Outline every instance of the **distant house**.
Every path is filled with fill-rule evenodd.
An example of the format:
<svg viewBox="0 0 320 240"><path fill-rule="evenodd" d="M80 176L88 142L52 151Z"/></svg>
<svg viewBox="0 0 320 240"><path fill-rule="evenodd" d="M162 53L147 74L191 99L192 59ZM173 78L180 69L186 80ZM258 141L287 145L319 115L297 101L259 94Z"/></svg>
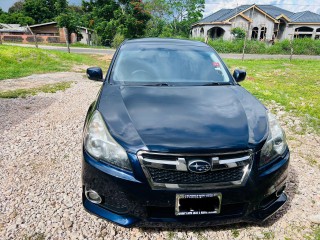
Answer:
<svg viewBox="0 0 320 240"><path fill-rule="evenodd" d="M29 26L25 26L23 27L18 24L4 24L0 23L0 35L3 41L26 43L34 42L34 38L31 34L35 34L38 42L47 43L65 43L66 41L65 33L64 29L57 26L57 22L49 22L47 23L37 24ZM78 27L79 34L73 33L71 35L71 43L80 42L88 45L92 44L91 37L93 30L82 27ZM29 31L29 28L32 32Z"/></svg>
<svg viewBox="0 0 320 240"><path fill-rule="evenodd" d="M88 28L82 27L78 27L78 30L79 34L77 36L77 42L89 45L92 45L92 35L94 32L93 30Z"/></svg>
<svg viewBox="0 0 320 240"><path fill-rule="evenodd" d="M249 30L248 39L271 41L275 39L284 40L292 37L299 38L306 37L314 39L320 39L320 15L309 11L298 12L296 13L271 5L254 5L243 5L233 9L222 9L204 18L192 26L191 35L194 37L207 37L212 39L221 38L225 40L229 40L233 39L231 32L232 28L239 27L247 31Z"/></svg>

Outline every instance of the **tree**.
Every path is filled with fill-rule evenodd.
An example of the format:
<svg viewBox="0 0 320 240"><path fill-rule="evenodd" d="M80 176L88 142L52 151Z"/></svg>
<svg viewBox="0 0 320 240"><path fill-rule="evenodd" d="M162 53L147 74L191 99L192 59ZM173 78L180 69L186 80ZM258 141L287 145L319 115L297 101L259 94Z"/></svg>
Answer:
<svg viewBox="0 0 320 240"><path fill-rule="evenodd" d="M11 14L3 12L2 15L0 12L0 21L1 23L14 24L19 24L23 26L27 25L31 25L35 23L34 19L24 15L24 14L20 12L16 12Z"/></svg>
<svg viewBox="0 0 320 240"><path fill-rule="evenodd" d="M21 12L23 11L24 1L25 0L20 0L16 2L8 9L8 13L12 13Z"/></svg>
<svg viewBox="0 0 320 240"><path fill-rule="evenodd" d="M149 12L145 10L145 4L140 0L121 0L117 1L111 0L90 0L89 2L85 1L82 2L82 6L85 13L84 20L85 25L90 28L94 28L98 34L101 38L101 43L104 45L109 45L114 37L117 33L122 35L126 38L130 38L143 36L145 31L146 26L148 21L151 17Z"/></svg>
<svg viewBox="0 0 320 240"><path fill-rule="evenodd" d="M74 12L70 11L65 11L67 12L62 13L55 19L57 23L58 27L62 28L65 27L68 31L68 42L70 42L72 33L77 33L78 35L78 28L80 21L76 14Z"/></svg>
<svg viewBox="0 0 320 240"><path fill-rule="evenodd" d="M47 22L54 21L55 17L62 13L63 12L65 12L68 5L66 0L25 0L23 7L24 14L27 16L32 17L35 21L37 23L42 23Z"/></svg>
<svg viewBox="0 0 320 240"><path fill-rule="evenodd" d="M157 26L158 29L162 29L163 32L159 36L165 35L166 36L170 35L188 37L191 25L201 19L205 1L203 0L150 0L146 2L147 7L151 12L152 16L151 23L147 23L149 27L153 27ZM148 28L146 33L156 33ZM163 20L167 24L163 25Z"/></svg>

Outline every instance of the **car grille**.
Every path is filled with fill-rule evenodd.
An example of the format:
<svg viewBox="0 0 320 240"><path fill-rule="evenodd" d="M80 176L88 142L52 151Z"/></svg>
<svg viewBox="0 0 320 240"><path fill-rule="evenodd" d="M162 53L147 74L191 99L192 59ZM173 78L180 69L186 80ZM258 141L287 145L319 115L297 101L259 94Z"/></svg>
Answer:
<svg viewBox="0 0 320 240"><path fill-rule="evenodd" d="M139 151L137 155L143 170L150 184L153 189L162 189L166 188L175 189L207 189L212 188L238 186L244 184L250 172L252 165L252 151L246 149L246 151L206 154L180 154L160 153L143 151ZM203 171L194 172L194 168L190 168L193 162L203 162L207 165L209 164L210 168Z"/></svg>
<svg viewBox="0 0 320 240"><path fill-rule="evenodd" d="M190 172L174 171L161 169L151 168L147 168L150 174L153 181L157 183L183 184L192 184L213 183L239 181L240 181L243 175L243 167L235 167L237 168L223 169L225 170L212 171L204 173L194 173Z"/></svg>

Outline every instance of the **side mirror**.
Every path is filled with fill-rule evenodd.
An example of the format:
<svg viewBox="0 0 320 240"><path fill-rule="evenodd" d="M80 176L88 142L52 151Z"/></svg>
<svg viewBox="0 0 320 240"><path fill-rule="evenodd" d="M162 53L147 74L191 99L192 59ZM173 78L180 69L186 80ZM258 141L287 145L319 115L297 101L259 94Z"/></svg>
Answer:
<svg viewBox="0 0 320 240"><path fill-rule="evenodd" d="M90 67L92 68L88 68L86 74L87 72L87 77L91 80L99 81L103 81L103 73L101 68L97 67Z"/></svg>
<svg viewBox="0 0 320 240"><path fill-rule="evenodd" d="M236 81L236 82L240 82L244 80L246 76L246 71L237 69L235 70L234 71L233 76Z"/></svg>

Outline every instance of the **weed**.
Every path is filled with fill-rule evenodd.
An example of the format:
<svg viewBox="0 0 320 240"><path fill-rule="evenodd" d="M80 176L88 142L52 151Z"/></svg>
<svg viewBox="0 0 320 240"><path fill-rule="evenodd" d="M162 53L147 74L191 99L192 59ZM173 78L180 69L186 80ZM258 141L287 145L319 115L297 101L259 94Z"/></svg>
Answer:
<svg viewBox="0 0 320 240"><path fill-rule="evenodd" d="M28 96L35 95L40 92L49 93L55 93L58 91L63 91L71 87L72 82L62 82L60 83L52 84L48 84L41 87L26 89L19 89L7 91L0 92L0 98L17 98L19 97L24 98Z"/></svg>
<svg viewBox="0 0 320 240"><path fill-rule="evenodd" d="M235 229L232 229L231 232L232 232L232 236L235 238L238 238L240 234L239 230Z"/></svg>
<svg viewBox="0 0 320 240"><path fill-rule="evenodd" d="M275 237L275 236L274 232L270 231L266 232L263 232L264 238L265 239L274 239Z"/></svg>
<svg viewBox="0 0 320 240"><path fill-rule="evenodd" d="M45 238L45 234L43 233L35 233L30 236L24 236L24 238L22 239L27 240L44 240Z"/></svg>

